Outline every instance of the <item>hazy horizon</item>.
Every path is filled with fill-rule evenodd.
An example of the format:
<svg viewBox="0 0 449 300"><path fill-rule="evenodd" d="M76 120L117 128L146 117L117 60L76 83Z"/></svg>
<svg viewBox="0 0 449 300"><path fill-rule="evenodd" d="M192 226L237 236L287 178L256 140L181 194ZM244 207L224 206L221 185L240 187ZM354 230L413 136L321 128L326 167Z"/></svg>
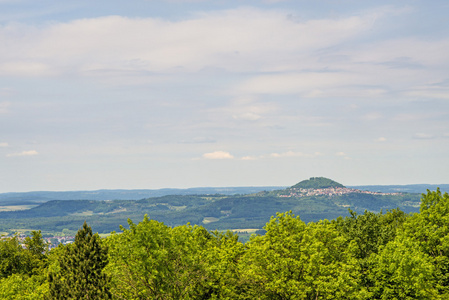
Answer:
<svg viewBox="0 0 449 300"><path fill-rule="evenodd" d="M0 0L0 179L0 193L34 191L73 191L108 189L147 189L207 187L286 186L311 177L323 176L349 186L376 185L441 184L449 181L449 22L449 2L440 0L431 2L420 0L409 2L339 0L335 1L276 0L220 1L201 0L121 1L79 1L73 2Z"/></svg>
<svg viewBox="0 0 449 300"><path fill-rule="evenodd" d="M167 187L151 189L141 188L132 189L120 188L103 189L83 190L40 190L20 191L0 192L0 194L11 194L32 193L49 192L49 193L80 192L89 192L112 191L147 191L170 190L184 190L207 189L220 189L259 188L287 188L293 185L265 185L261 186L252 185L248 186L198 186L182 188L172 187ZM376 185L372 184L362 185L345 185L345 187L353 188L356 187L373 187L382 186L387 187L400 186L404 187L409 186L415 186L417 185L422 186L444 186L449 188L449 184L442 183L438 184L424 183L418 183L414 184L398 184Z"/></svg>

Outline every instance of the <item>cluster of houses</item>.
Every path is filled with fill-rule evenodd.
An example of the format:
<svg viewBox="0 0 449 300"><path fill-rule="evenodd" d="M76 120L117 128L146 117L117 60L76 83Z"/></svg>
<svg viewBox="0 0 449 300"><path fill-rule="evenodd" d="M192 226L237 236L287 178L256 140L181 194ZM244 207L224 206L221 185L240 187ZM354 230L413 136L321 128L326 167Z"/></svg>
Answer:
<svg viewBox="0 0 449 300"><path fill-rule="evenodd" d="M53 237L45 237L44 240L48 245L50 250L51 249L56 247L60 244L69 244L74 242L75 238L74 236L55 236ZM15 235L17 239L23 248L25 248L25 238L28 236L22 233L20 234ZM6 239L11 238L11 236L0 236L0 239Z"/></svg>
<svg viewBox="0 0 449 300"><path fill-rule="evenodd" d="M60 244L65 244L63 245L69 244L74 242L75 238L74 236L55 236L51 238L44 238L44 239L48 244L50 249L57 247Z"/></svg>
<svg viewBox="0 0 449 300"><path fill-rule="evenodd" d="M315 189L293 188L287 189L285 194L278 195L281 197L295 197L316 196L323 195L330 196L347 194L354 193L359 193L377 195L398 195L401 193L386 193L366 191L355 189L343 187L328 187L330 188Z"/></svg>

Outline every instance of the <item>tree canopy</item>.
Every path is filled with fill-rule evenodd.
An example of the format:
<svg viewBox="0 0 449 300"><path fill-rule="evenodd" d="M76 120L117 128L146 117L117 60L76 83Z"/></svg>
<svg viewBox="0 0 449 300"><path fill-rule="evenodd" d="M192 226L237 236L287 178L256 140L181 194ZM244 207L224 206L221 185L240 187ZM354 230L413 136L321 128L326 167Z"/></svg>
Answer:
<svg viewBox="0 0 449 300"><path fill-rule="evenodd" d="M240 242L238 235L230 231L209 231L202 226L185 225L172 227L152 219L147 215L138 223L129 220L126 228L122 226L120 231L102 239L86 223L79 229L74 243L47 251L40 232L33 232L31 236L22 241L18 236L0 239L0 299L7 299L306 299L447 299L449 287L448 273L449 265L449 195L436 190L423 195L420 213L406 214L398 209L375 213L366 210L362 215L352 211L348 217L307 223L290 211L274 215L264 227L265 235L253 235L247 243Z"/></svg>

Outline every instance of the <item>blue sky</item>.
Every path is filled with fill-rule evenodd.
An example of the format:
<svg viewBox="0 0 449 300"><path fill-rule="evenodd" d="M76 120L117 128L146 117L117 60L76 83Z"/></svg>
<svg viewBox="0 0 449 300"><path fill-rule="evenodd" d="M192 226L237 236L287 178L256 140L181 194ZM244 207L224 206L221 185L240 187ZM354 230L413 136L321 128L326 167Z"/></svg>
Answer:
<svg viewBox="0 0 449 300"><path fill-rule="evenodd" d="M43 190L75 190L221 186L292 185L311 176L325 176L347 185L433 183L449 183L449 5L446 1L275 1L209 1L205 0L129 1L50 1L0 0L0 192Z"/></svg>

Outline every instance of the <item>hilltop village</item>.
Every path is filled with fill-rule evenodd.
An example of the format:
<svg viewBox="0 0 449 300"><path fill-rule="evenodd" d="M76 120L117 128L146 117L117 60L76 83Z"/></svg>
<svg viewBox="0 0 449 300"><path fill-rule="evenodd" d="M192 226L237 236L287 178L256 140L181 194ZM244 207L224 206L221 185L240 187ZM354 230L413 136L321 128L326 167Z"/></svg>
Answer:
<svg viewBox="0 0 449 300"><path fill-rule="evenodd" d="M341 184L330 179L322 177L311 177L310 179L302 181L291 187L284 190L278 192L277 195L280 197L296 197L319 196L340 196L346 194L355 194L386 195L399 195L402 193L386 193L367 191L357 190L359 189L348 188Z"/></svg>
<svg viewBox="0 0 449 300"><path fill-rule="evenodd" d="M343 187L338 187L316 188L297 188L293 187L285 190L286 194L284 193L279 195L279 197L297 197L316 196L325 195L329 196L333 196L354 193L366 194L377 195L399 195L402 193L385 193L366 191L355 189Z"/></svg>

